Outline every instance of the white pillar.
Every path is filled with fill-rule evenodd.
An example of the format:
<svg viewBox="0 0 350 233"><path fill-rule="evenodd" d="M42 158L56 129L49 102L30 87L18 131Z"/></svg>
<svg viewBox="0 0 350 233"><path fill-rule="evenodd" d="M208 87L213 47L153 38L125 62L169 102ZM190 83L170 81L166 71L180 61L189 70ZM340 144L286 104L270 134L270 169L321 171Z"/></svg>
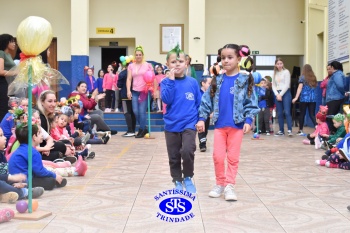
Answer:
<svg viewBox="0 0 350 233"><path fill-rule="evenodd" d="M188 45L189 51L184 51L191 56L192 60L192 65L197 63L205 65L206 58L205 47L205 4L206 0L189 0L189 22L188 26L189 36L188 40L189 46Z"/></svg>

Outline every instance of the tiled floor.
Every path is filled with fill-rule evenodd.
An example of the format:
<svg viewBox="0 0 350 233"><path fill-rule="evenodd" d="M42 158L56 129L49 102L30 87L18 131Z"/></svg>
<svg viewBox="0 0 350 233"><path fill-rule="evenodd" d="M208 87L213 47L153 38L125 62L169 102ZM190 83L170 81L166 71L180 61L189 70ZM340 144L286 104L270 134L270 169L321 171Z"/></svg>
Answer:
<svg viewBox="0 0 350 233"><path fill-rule="evenodd" d="M68 232L236 232L350 232L350 212L346 208L350 203L350 171L316 166L314 160L320 158L323 152L301 143L303 136L287 137L262 136L262 140L251 140L251 134L244 137L236 187L238 202L227 202L222 198L209 198L208 193L214 184L214 172L211 154L213 134L211 130L209 134L208 152L196 152L194 180L198 191L192 210L195 217L185 222L171 223L160 220L155 216L159 210L158 203L154 198L158 193L172 188L164 137L164 133L154 133L155 139L144 139L124 138L119 135L113 136L108 145L93 146L97 155L94 160L88 161L89 169L85 177L68 177L68 184L65 188L48 191L39 199L39 209L53 211L51 216L38 221L12 220L8 223L0 224L0 232L53 232L57 233ZM14 205L1 204L1 207L10 207L14 209ZM310 128L305 130L311 132Z"/></svg>

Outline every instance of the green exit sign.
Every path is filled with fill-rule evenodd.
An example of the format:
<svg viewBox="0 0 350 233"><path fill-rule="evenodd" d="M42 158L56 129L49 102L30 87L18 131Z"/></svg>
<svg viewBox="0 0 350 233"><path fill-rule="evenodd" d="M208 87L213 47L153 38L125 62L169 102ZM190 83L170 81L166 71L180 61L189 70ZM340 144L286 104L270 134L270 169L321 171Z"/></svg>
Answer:
<svg viewBox="0 0 350 233"><path fill-rule="evenodd" d="M259 51L252 51L253 56L254 55L258 55L259 53Z"/></svg>

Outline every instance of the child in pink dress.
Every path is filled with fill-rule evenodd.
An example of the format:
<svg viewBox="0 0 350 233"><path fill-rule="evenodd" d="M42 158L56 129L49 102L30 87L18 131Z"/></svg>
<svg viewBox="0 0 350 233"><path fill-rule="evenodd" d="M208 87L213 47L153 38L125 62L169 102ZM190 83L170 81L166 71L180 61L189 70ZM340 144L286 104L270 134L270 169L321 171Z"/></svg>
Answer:
<svg viewBox="0 0 350 233"><path fill-rule="evenodd" d="M157 102L157 106L158 112L162 112L162 107L160 95L160 85L161 81L165 78L165 75L163 73L163 69L162 65L157 65L155 66L157 74L155 77L154 82L154 89L153 100Z"/></svg>
<svg viewBox="0 0 350 233"><path fill-rule="evenodd" d="M109 65L107 69L108 73L105 74L103 80L103 91L104 91L106 95L105 100L106 98L106 103L105 108L106 106L105 112L111 112L112 105L112 101L113 97L115 94L116 83L115 79L116 79L115 75L113 73L113 69L112 65Z"/></svg>
<svg viewBox="0 0 350 233"><path fill-rule="evenodd" d="M327 106L320 106L320 111L316 114L316 118L317 126L315 130L312 134L308 134L306 139L303 140L303 143L307 145L315 145L315 148L318 149L321 147L321 140L323 137L323 135L329 135L330 133L328 126L326 122L326 118L328 109Z"/></svg>

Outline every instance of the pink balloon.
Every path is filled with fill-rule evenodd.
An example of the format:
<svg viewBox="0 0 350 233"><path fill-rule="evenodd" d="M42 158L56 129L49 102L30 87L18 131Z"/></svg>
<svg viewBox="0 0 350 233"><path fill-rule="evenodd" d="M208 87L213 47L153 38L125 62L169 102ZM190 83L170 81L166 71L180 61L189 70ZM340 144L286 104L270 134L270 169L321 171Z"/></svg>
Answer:
<svg viewBox="0 0 350 233"><path fill-rule="evenodd" d="M148 83L153 83L153 81L155 77L155 75L153 71L147 71L143 76L145 82Z"/></svg>

